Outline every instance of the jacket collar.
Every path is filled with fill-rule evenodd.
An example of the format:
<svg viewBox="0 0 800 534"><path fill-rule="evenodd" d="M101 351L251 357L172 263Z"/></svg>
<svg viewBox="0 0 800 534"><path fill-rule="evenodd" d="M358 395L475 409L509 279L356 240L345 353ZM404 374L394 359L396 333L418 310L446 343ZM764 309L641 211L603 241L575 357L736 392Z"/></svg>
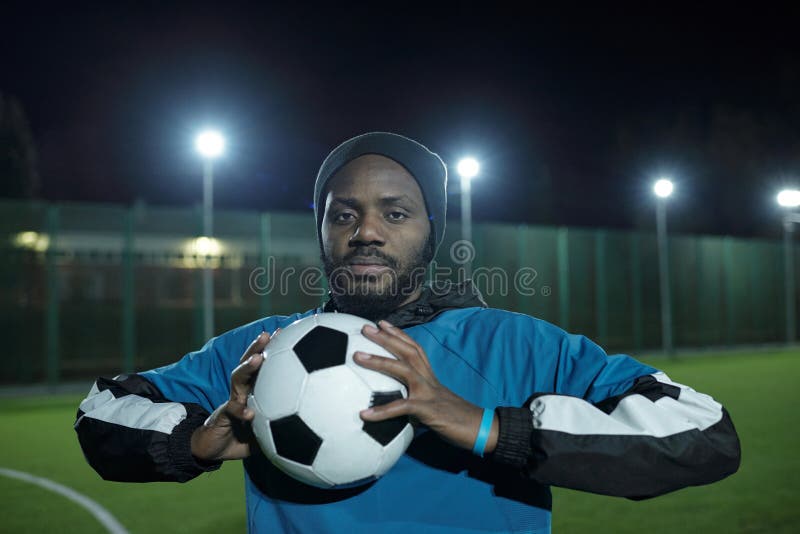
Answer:
<svg viewBox="0 0 800 534"><path fill-rule="evenodd" d="M444 281L432 283L426 283L423 287L420 297L416 300L398 308L384 318L395 326L405 328L425 323L447 310L472 307L479 307L486 308L487 304L478 290L470 279L459 283ZM330 297L322 308L322 312L334 312L338 311L333 300Z"/></svg>

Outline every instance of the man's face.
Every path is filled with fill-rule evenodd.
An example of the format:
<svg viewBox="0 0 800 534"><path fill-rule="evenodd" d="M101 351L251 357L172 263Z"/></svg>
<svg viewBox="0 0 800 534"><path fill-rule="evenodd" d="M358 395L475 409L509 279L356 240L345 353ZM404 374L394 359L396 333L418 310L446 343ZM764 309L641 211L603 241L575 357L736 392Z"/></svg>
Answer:
<svg viewBox="0 0 800 534"><path fill-rule="evenodd" d="M377 155L366 155L354 159L337 172L328 183L324 199L325 205L321 231L323 251L322 257L334 301L340 311L356 314L374 320L387 315L397 307L416 298L428 264L431 259L433 246L428 215L420 188L413 176L403 166L388 158Z"/></svg>

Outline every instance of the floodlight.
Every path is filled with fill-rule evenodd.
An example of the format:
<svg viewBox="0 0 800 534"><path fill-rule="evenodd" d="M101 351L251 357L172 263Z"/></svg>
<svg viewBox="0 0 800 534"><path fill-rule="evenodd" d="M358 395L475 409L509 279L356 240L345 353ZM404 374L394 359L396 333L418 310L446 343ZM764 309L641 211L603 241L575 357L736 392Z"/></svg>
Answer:
<svg viewBox="0 0 800 534"><path fill-rule="evenodd" d="M458 162L457 169L458 174L464 179L470 179L476 176L480 170L480 166L477 160L471 157L467 157L462 159Z"/></svg>
<svg viewBox="0 0 800 534"><path fill-rule="evenodd" d="M225 139L218 131L212 130L207 130L202 132L196 137L195 144L196 149L203 157L211 159L218 157L223 154L225 147Z"/></svg>
<svg viewBox="0 0 800 534"><path fill-rule="evenodd" d="M779 192L776 198L777 201L780 206L788 208L794 208L800 206L800 190L794 189L786 189Z"/></svg>
<svg viewBox="0 0 800 534"><path fill-rule="evenodd" d="M219 256L222 247L219 241L212 237L202 236L195 239L193 243L193 247L196 254L200 256Z"/></svg>
<svg viewBox="0 0 800 534"><path fill-rule="evenodd" d="M673 193L674 187L673 183L670 179L662 178L655 182L653 189L655 193L658 197L665 198L669 197Z"/></svg>

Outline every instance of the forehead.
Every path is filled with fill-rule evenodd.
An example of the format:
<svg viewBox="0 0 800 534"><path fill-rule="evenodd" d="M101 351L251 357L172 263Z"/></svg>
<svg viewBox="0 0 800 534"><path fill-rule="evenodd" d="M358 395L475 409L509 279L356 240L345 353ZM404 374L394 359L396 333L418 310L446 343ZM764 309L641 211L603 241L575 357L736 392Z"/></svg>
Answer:
<svg viewBox="0 0 800 534"><path fill-rule="evenodd" d="M407 196L421 205L425 205L419 184L404 166L391 159L380 155L365 155L354 159L338 170L328 183L326 189L326 197L339 196L357 197L361 198L380 195Z"/></svg>

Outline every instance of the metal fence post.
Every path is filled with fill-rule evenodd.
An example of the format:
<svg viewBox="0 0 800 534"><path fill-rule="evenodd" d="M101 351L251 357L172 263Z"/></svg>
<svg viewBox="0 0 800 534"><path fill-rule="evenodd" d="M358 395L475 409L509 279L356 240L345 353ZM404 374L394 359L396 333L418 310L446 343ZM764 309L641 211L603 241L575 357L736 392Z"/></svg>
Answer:
<svg viewBox="0 0 800 534"><path fill-rule="evenodd" d="M603 229L598 229L595 234L595 315L596 319L598 343L602 346L606 346L608 339L608 294L606 264L606 242L607 232Z"/></svg>
<svg viewBox="0 0 800 534"><path fill-rule="evenodd" d="M193 325L194 343L196 347L201 347L209 340L205 338L204 323L204 308L203 293L204 289L203 270L200 266L200 262L204 262L206 258L201 258L196 248L194 252L196 260L194 272L194 296ZM195 236L203 236L203 212L202 205L196 205L194 209L196 218L197 228Z"/></svg>
<svg viewBox="0 0 800 534"><path fill-rule="evenodd" d="M517 272L522 272L522 268L530 268L526 259L528 247L528 233L529 227L526 225L519 225L515 227L517 255ZM532 306L532 299L521 294L522 293L516 290L517 311L531 315L533 313ZM511 278L512 282L515 278L512 274ZM513 287L513 283L508 285Z"/></svg>
<svg viewBox="0 0 800 534"><path fill-rule="evenodd" d="M669 242L667 234L666 208L664 199L659 199L656 208L658 253L661 309L662 341L662 347L665 354L672 356L674 351L673 348L672 316L671 303L672 291L669 271Z"/></svg>
<svg viewBox="0 0 800 534"><path fill-rule="evenodd" d="M259 259L259 266L265 270L265 275L264 279L267 284L266 288L260 291L259 297L259 312L262 317L266 317L271 312L270 297L269 293L271 288L272 278L276 273L270 272L270 268L275 266L275 257L270 262L271 240L271 217L269 213L260 213L259 238L260 238Z"/></svg>
<svg viewBox="0 0 800 534"><path fill-rule="evenodd" d="M794 344L796 337L796 328L795 324L796 318L794 263L794 254L792 245L793 241L793 223L787 216L784 221L784 233L783 237L784 263L785 307L786 329L786 340L787 344Z"/></svg>
<svg viewBox="0 0 800 534"><path fill-rule="evenodd" d="M734 268L732 238L726 235L723 239L723 264L725 300L725 321L726 343L732 346L735 340L734 327L735 312L734 307L733 270Z"/></svg>
<svg viewBox="0 0 800 534"><path fill-rule="evenodd" d="M569 330L570 306L569 261L568 238L568 228L564 227L559 227L557 233L558 286L559 296L559 325L562 329Z"/></svg>
<svg viewBox="0 0 800 534"><path fill-rule="evenodd" d="M134 237L135 209L132 205L126 212L125 219L122 260L123 264L122 313L122 353L123 357L122 368L124 373L129 374L134 372L135 364L134 360L135 350L135 300Z"/></svg>
<svg viewBox="0 0 800 534"><path fill-rule="evenodd" d="M60 308L58 269L56 262L60 212L59 205L49 205L46 209L46 229L49 241L45 255L46 263L46 285L47 289L45 327L46 336L45 349L46 375L48 384L52 386L57 384L60 380Z"/></svg>
<svg viewBox="0 0 800 534"><path fill-rule="evenodd" d="M630 257L631 279L630 277L631 289L632 323L633 335L633 346L636 351L640 351L643 347L642 295L642 278L640 252L640 246L641 236L637 231L630 234Z"/></svg>
<svg viewBox="0 0 800 534"><path fill-rule="evenodd" d="M692 239L695 257L694 282L695 291L692 296L694 301L694 307L697 312L696 322L691 326L698 331L696 338L700 344L710 344L707 334L709 330L706 326L706 322L708 318L704 312L704 304L707 300L704 296L705 288L703 282L703 255L702 238L695 236Z"/></svg>
<svg viewBox="0 0 800 534"><path fill-rule="evenodd" d="M472 278L473 267L477 264L479 268L486 265L482 263L483 253L483 245L486 240L486 226L482 224L473 226L470 222L470 243L472 244L474 252L474 258L465 264L468 268L465 272L465 278L469 279Z"/></svg>

